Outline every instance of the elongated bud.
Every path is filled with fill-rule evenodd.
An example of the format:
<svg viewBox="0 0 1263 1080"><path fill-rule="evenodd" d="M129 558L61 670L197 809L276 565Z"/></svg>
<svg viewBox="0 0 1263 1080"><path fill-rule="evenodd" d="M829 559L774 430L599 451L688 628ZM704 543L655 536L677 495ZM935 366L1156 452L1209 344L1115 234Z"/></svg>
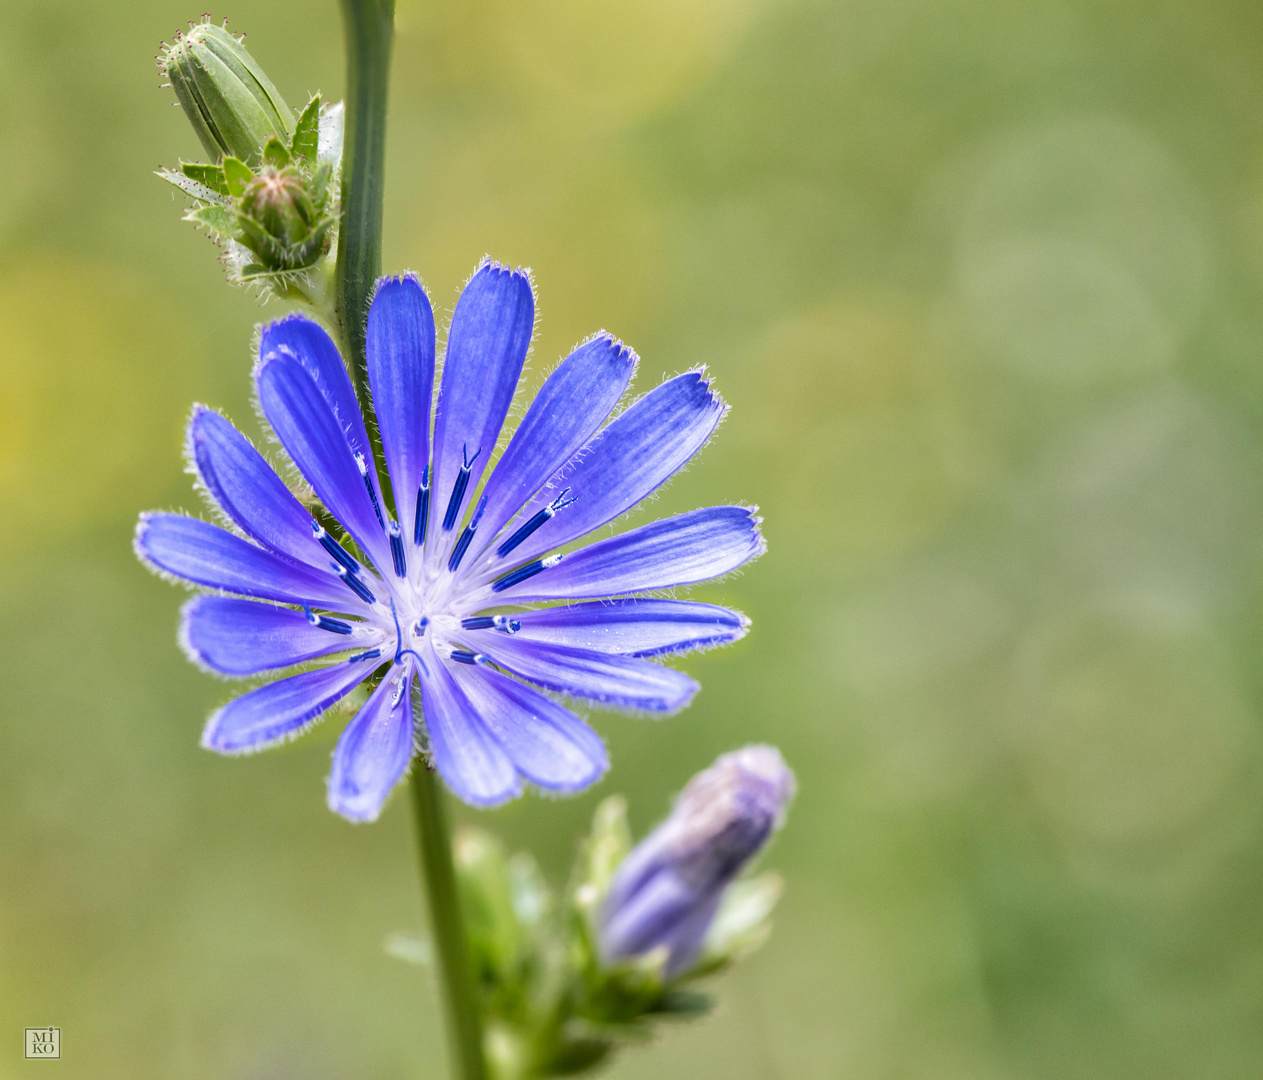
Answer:
<svg viewBox="0 0 1263 1080"><path fill-rule="evenodd" d="M203 21L179 36L159 56L159 66L169 80L179 102L202 143L214 162L227 155L248 163L257 163L268 137L276 136L288 143L295 126L293 112L240 41L223 27Z"/></svg>
<svg viewBox="0 0 1263 1080"><path fill-rule="evenodd" d="M794 789L794 777L775 747L752 745L719 757L712 766L693 777L676 801L670 815L618 865L600 913L598 929L602 958L609 964L661 949L667 951L664 974L668 979L687 970L698 955L728 886L778 828Z"/></svg>

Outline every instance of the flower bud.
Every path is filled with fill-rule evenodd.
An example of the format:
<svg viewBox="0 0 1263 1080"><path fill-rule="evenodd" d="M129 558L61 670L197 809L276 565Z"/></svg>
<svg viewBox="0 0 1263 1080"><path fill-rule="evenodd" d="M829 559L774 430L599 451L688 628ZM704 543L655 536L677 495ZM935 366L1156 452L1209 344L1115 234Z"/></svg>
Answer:
<svg viewBox="0 0 1263 1080"><path fill-rule="evenodd" d="M179 102L208 154L214 162L227 155L255 164L268 137L276 136L287 142L294 128L294 115L273 84L237 38L233 37L224 27L203 22L181 35L159 56L159 66L169 80Z"/></svg>
<svg viewBox="0 0 1263 1080"><path fill-rule="evenodd" d="M598 928L602 958L609 964L657 950L666 950L665 975L669 979L688 969L698 955L726 889L781 824L785 807L794 790L794 777L775 747L752 745L719 757L711 767L694 776L677 799L669 816L623 860L615 872L600 913Z"/></svg>

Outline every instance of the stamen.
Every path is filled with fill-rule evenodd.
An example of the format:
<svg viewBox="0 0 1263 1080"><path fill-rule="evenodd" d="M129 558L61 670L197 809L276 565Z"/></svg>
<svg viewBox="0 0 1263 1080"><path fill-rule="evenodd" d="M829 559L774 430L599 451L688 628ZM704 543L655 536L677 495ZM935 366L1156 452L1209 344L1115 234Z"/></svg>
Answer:
<svg viewBox="0 0 1263 1080"><path fill-rule="evenodd" d="M467 630L494 629L509 634L515 634L521 629L520 621L504 615L479 616L462 619L460 628Z"/></svg>
<svg viewBox="0 0 1263 1080"><path fill-rule="evenodd" d="M414 635L419 637L424 636L429 623L429 618L424 616L416 622L414 629Z"/></svg>
<svg viewBox="0 0 1263 1080"><path fill-rule="evenodd" d="M382 655L380 648L372 648L349 657L347 663L354 663L378 658Z"/></svg>
<svg viewBox="0 0 1263 1080"><path fill-rule="evenodd" d="M376 597L358 577L348 572L347 568L337 564L333 564L332 568L349 588L366 603L371 604L376 603Z"/></svg>
<svg viewBox="0 0 1263 1080"><path fill-rule="evenodd" d="M392 518L389 524L389 538L395 575L400 578L407 577L406 558L400 527Z"/></svg>
<svg viewBox="0 0 1263 1080"><path fill-rule="evenodd" d="M392 696L390 708L393 709L397 707L412 680L410 671L407 676L400 679L396 688Z"/></svg>
<svg viewBox="0 0 1263 1080"><path fill-rule="evenodd" d="M309 623L318 628L342 635L350 635L354 629L351 623L329 617L315 614L307 605L302 605L302 609Z"/></svg>
<svg viewBox="0 0 1263 1080"><path fill-rule="evenodd" d="M456 522L470 477L472 466L482 452L481 446L471 460L467 455L467 446L462 445L462 466L455 481L443 521L443 531L450 531Z"/></svg>
<svg viewBox="0 0 1263 1080"><path fill-rule="evenodd" d="M488 661L488 657L484 654L473 652L469 650L452 648L448 657L455 662L471 665L485 665Z"/></svg>
<svg viewBox="0 0 1263 1080"><path fill-rule="evenodd" d="M566 498L571 488L565 488L554 501L535 514L497 549L497 557L504 557L523 542L559 511L574 503L576 498Z"/></svg>
<svg viewBox="0 0 1263 1080"><path fill-rule="evenodd" d="M430 489L429 482L430 470L428 464L423 474L422 483L418 490L414 527L414 543L419 546L424 545L428 516Z"/></svg>
<svg viewBox="0 0 1263 1080"><path fill-rule="evenodd" d="M470 522L462 533L455 546L449 559L448 570L453 573L458 567L472 540L487 503L487 496L484 494L474 515Z"/></svg>
<svg viewBox="0 0 1263 1080"><path fill-rule="evenodd" d="M502 592L534 576L542 571L556 566L564 557L559 553L540 560L536 560L516 569L492 584L492 592Z"/></svg>
<svg viewBox="0 0 1263 1080"><path fill-rule="evenodd" d="M402 634L395 602L393 597L390 602L396 633L396 651L393 659L395 663L399 663L404 655L410 655L416 658L421 665L423 671L427 671L423 658L415 650L402 648ZM423 617L417 625L420 626L429 621Z"/></svg>
<svg viewBox="0 0 1263 1080"><path fill-rule="evenodd" d="M354 456L355 461L366 487L375 514L381 528L386 531L386 524L369 471L368 463L362 453L356 452Z"/></svg>
<svg viewBox="0 0 1263 1080"><path fill-rule="evenodd" d="M313 536L327 552L352 574L358 573L360 569L358 562L318 523L313 520Z"/></svg>

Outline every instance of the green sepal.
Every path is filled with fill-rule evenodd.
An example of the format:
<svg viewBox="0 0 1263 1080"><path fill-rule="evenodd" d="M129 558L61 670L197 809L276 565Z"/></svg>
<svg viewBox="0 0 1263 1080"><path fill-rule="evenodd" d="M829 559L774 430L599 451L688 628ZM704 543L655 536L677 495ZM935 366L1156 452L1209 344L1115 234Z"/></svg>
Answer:
<svg viewBox="0 0 1263 1080"><path fill-rule="evenodd" d="M290 152L283 142L275 136L270 136L264 145L262 153L264 162L279 169L289 165L291 161Z"/></svg>
<svg viewBox="0 0 1263 1080"><path fill-rule="evenodd" d="M725 890L718 910L709 928L697 961L684 978L696 978L719 970L764 944L771 932L771 914L783 891L783 881L779 874L768 872L757 877L736 881Z"/></svg>
<svg viewBox="0 0 1263 1080"><path fill-rule="evenodd" d="M242 235L239 217L233 210L219 206L205 206L192 209L187 212L184 219L200 225L229 239L240 240Z"/></svg>
<svg viewBox="0 0 1263 1080"><path fill-rule="evenodd" d="M157 175L182 191L186 195L203 203L226 207L230 205L231 201L226 195L183 173L164 168L156 171Z"/></svg>
<svg viewBox="0 0 1263 1080"><path fill-rule="evenodd" d="M254 179L254 173L244 162L234 156L225 156L222 163L223 172L228 193L234 197L239 197L244 193L246 186Z"/></svg>
<svg viewBox="0 0 1263 1080"><path fill-rule="evenodd" d="M623 796L615 795L602 800L594 812L592 830L580 853L578 864L578 876L574 890L574 899L577 906L591 916L607 893L615 871L632 847L630 829L627 820L627 804Z"/></svg>
<svg viewBox="0 0 1263 1080"><path fill-rule="evenodd" d="M675 989L667 992L650 1008L649 1013L667 1015L682 1018L698 1017L706 1014L714 1008L714 999L709 995L700 992L681 989Z"/></svg>
<svg viewBox="0 0 1263 1080"><path fill-rule="evenodd" d="M179 166L183 175L209 188L221 196L229 196L222 166L187 162L182 161Z"/></svg>
<svg viewBox="0 0 1263 1080"><path fill-rule="evenodd" d="M319 135L319 124L321 101L320 94L315 94L304 109L295 126L291 148L293 156L309 167L315 163L318 151Z"/></svg>

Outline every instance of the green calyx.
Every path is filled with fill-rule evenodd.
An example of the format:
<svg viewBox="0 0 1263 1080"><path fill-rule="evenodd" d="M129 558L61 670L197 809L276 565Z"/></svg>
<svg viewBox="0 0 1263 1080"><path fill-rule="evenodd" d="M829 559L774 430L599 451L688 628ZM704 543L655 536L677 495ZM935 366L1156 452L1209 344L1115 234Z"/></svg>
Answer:
<svg viewBox="0 0 1263 1080"><path fill-rule="evenodd" d="M229 153L213 164L181 163L179 170L163 169L158 174L195 201L184 217L209 232L223 247L231 281L258 285L274 295L308 302L320 309L326 306L324 293L331 268L331 251L336 231L340 140L332 134L325 157L319 153L321 117L335 129L340 107L328 108L316 94L296 119L290 118L287 136L266 135L251 162Z"/></svg>
<svg viewBox="0 0 1263 1080"><path fill-rule="evenodd" d="M598 943L598 919L615 872L632 847L624 799L615 795L598 805L590 835L578 854L570 884L560 901L543 880L533 860L523 852L509 857L496 839L476 829L463 829L454 842L454 856L475 974L487 1062L495 1080L517 1080L570 1075L595 1067L619 1047L650 1039L662 1022L695 1018L708 1012L713 1001L693 987L699 979L715 974L764 941L770 929L770 915L781 890L778 876L768 873L729 885L698 958L687 971L667 977L665 950L657 950L612 966L601 961Z"/></svg>
<svg viewBox="0 0 1263 1080"><path fill-rule="evenodd" d="M203 21L177 37L159 56L159 66L170 82L180 104L208 154L216 160L229 155L248 163L257 163L266 141L273 136L289 141L294 130L293 112L242 43L223 27Z"/></svg>

